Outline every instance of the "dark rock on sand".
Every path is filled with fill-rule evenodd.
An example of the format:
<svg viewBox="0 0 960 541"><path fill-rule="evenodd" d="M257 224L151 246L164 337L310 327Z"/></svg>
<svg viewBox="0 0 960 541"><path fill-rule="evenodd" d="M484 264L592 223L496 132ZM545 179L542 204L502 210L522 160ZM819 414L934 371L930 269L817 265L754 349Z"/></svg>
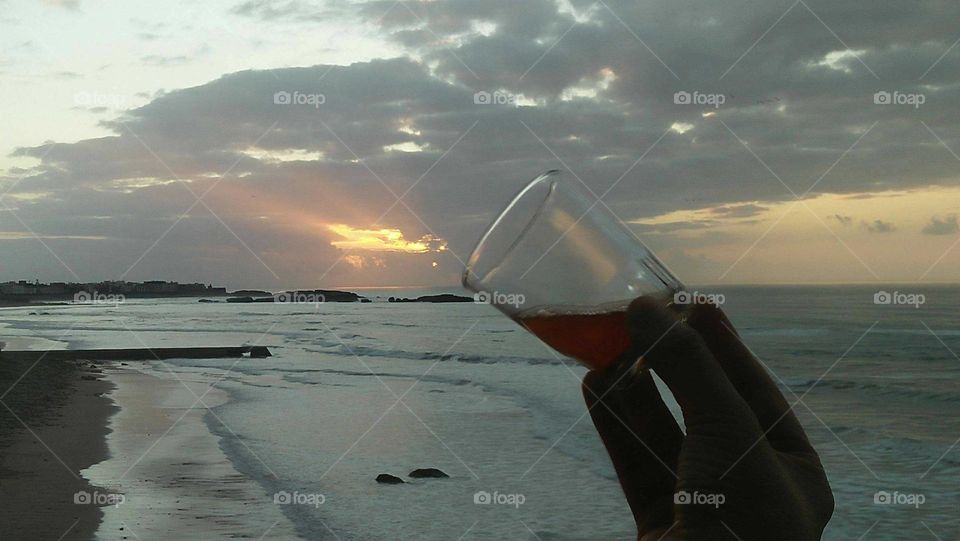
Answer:
<svg viewBox="0 0 960 541"><path fill-rule="evenodd" d="M388 474L379 474L376 478L376 482L384 484L403 484L404 482L401 478Z"/></svg>
<svg viewBox="0 0 960 541"><path fill-rule="evenodd" d="M419 468L421 469L416 469L409 473L409 477L414 478L448 478L449 476L444 472L438 469L434 468Z"/></svg>

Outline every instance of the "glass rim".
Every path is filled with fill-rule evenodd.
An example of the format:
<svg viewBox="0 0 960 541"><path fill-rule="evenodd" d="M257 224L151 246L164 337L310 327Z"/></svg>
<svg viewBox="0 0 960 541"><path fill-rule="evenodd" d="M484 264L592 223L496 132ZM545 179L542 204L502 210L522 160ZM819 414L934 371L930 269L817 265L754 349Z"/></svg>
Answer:
<svg viewBox="0 0 960 541"><path fill-rule="evenodd" d="M491 235L498 231L498 227L515 208L518 203L531 191L539 186L545 181L550 180L552 184L541 202L537 206L535 212L531 213L519 233L507 248L503 250L499 258L502 259L511 252L542 213L546 201L555 190L557 177L563 172L558 169L551 169L531 179L498 214L488 227L471 252L461 277L461 282L464 287L470 290L477 291L470 284L470 275L473 274L479 278L473 271L484 248L489 242Z"/></svg>

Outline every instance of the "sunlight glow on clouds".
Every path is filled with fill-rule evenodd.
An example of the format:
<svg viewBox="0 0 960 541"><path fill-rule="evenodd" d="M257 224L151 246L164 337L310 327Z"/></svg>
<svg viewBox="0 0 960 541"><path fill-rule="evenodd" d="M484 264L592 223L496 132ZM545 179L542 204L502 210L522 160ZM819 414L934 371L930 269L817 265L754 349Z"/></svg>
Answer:
<svg viewBox="0 0 960 541"><path fill-rule="evenodd" d="M380 252L399 252L419 254L445 251L447 242L432 235L425 235L416 240L407 240L399 229L394 228L372 229L359 229L343 224L333 224L328 226L329 230L345 239L330 242L334 247L347 250L358 250Z"/></svg>
<svg viewBox="0 0 960 541"><path fill-rule="evenodd" d="M306 161L314 161L324 159L324 152L299 149L269 150L256 147L250 147L243 152L245 155L263 162L274 163L283 162Z"/></svg>
<svg viewBox="0 0 960 541"><path fill-rule="evenodd" d="M347 255L343 259L343 261L352 267L359 270L366 268L386 268L387 265L384 259L380 257L374 256Z"/></svg>
<svg viewBox="0 0 960 541"><path fill-rule="evenodd" d="M561 100L568 101L577 98L595 98L602 92L608 89L611 83L617 80L617 73L609 67L605 67L598 71L596 79L584 85L573 86L566 89L561 95Z"/></svg>

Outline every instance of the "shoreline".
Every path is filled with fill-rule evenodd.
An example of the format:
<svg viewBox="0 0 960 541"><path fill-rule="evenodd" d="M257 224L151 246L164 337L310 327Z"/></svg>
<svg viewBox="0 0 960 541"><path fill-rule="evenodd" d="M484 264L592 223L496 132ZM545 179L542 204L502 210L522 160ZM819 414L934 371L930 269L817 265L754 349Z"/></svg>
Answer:
<svg viewBox="0 0 960 541"><path fill-rule="evenodd" d="M51 361L36 363L0 362L0 393L15 415L0 404L0 524L4 524L2 538L76 540L107 538L130 539L174 536L185 539L199 531L236 539L293 538L299 534L266 487L239 471L223 450L225 436L211 429L216 420L203 404L194 404L197 395L212 409L229 402L228 393L215 387L208 389L209 377L187 378L182 383L153 365L137 367L110 362L71 362Z"/></svg>
<svg viewBox="0 0 960 541"><path fill-rule="evenodd" d="M4 523L4 537L46 539L92 539L104 513L94 501L99 497L110 497L105 489L94 485L80 474L83 470L108 458L107 436L109 419L118 409L107 394L114 386L91 364L50 362L45 364L5 363L1 381L5 395L0 412L6 432L0 444L0 523Z"/></svg>
<svg viewBox="0 0 960 541"><path fill-rule="evenodd" d="M82 472L95 485L115 487L124 494L123 504L104 508L98 536L108 538L127 535L129 539L190 538L200 531L211 538L255 539L298 537L292 525L266 488L239 471L223 451L224 437L211 431L207 421L213 415L207 408L215 409L229 401L227 393L213 385L208 374L179 374L179 380L156 363L146 363L135 366L104 365L106 377L113 385L109 396L119 409L109 420L110 432L106 440L111 456Z"/></svg>

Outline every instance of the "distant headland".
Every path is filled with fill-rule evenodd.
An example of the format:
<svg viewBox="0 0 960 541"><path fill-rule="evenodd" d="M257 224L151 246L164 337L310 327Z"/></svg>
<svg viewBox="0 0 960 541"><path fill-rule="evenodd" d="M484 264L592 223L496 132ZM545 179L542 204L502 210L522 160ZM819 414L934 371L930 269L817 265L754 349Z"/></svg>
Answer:
<svg viewBox="0 0 960 541"><path fill-rule="evenodd" d="M231 303L285 303L308 304L331 302L349 302L368 303L376 301L354 292L337 290L316 289L310 290L288 290L276 292L248 289L229 291L225 288L202 283L184 283L155 280L141 282L107 281L83 283L75 282L59 282L43 283L36 281L19 280L0 283L0 305L20 305L36 303L72 302L76 303L121 302L126 298L199 297L199 302L206 303L224 302ZM387 299L377 298L380 302L384 300L393 303L434 303L473 302L474 298L445 293L437 295L425 295L414 298L391 297Z"/></svg>
<svg viewBox="0 0 960 541"><path fill-rule="evenodd" d="M269 303L273 302L282 303L311 304L329 302L351 302L370 303L376 301L353 292L317 289L319 290L305 290L285 291L274 293L264 291L248 290L234 292L225 300L229 303ZM473 302L474 298L450 294L441 294L437 295L426 295L413 298L389 297L386 302L393 303L434 303ZM218 302L211 299L200 299L200 302ZM382 298L376 298L382 302Z"/></svg>
<svg viewBox="0 0 960 541"><path fill-rule="evenodd" d="M43 283L36 281L19 280L0 283L0 304L21 304L39 302L64 301L73 301L80 302L94 300L102 297L127 298L189 297L196 296L228 296L226 288L200 283L182 283L155 280L142 282L106 281L86 283L68 282L59 282Z"/></svg>

